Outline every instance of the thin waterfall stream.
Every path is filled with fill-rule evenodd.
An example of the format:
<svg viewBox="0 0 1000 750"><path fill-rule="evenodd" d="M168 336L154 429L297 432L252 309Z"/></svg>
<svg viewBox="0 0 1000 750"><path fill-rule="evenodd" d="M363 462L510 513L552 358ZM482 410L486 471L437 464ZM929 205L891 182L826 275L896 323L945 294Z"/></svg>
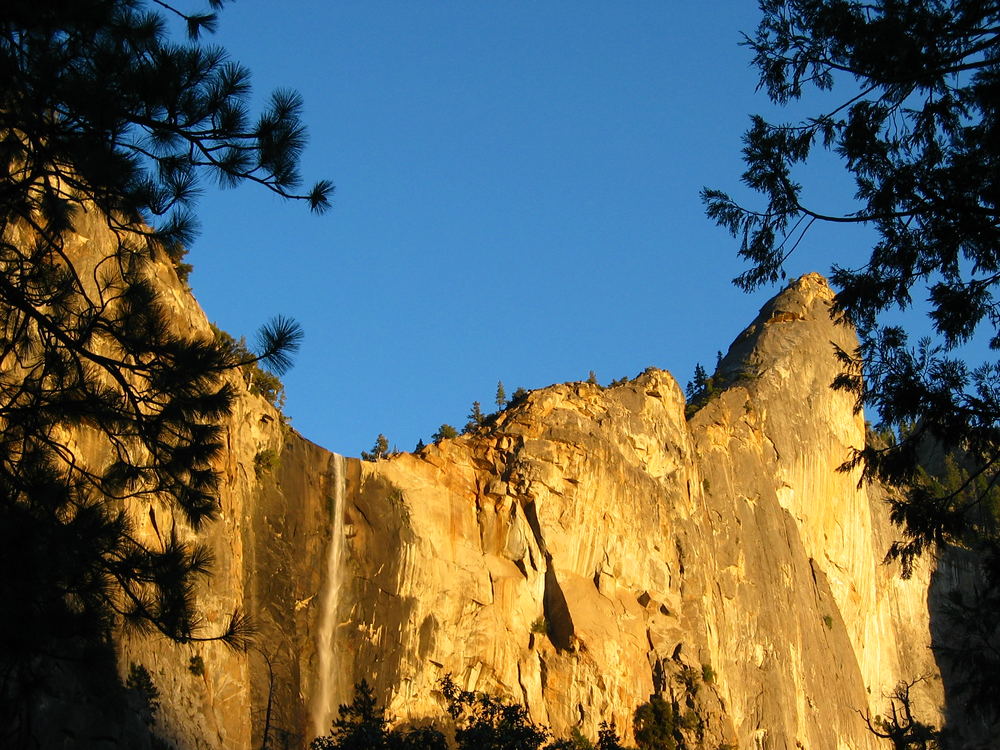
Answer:
<svg viewBox="0 0 1000 750"><path fill-rule="evenodd" d="M339 689L343 680L336 635L341 591L343 580L344 504L345 476L343 455L333 454L333 489L332 530L327 552L326 571L324 585L321 593L317 635L317 654L318 660L317 683L312 702L310 716L313 736L328 735L342 696Z"/></svg>

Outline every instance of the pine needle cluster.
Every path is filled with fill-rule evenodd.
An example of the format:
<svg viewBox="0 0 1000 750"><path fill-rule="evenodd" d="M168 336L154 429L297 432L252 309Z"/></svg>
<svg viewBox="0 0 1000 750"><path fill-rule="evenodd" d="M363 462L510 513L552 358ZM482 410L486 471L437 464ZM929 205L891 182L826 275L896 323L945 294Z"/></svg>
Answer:
<svg viewBox="0 0 1000 750"><path fill-rule="evenodd" d="M222 423L237 396L229 371L260 361L277 374L286 369L302 335L296 323L280 316L262 329L255 353L223 345L211 336L178 335L158 292L157 270L167 261L183 273L183 247L194 236L194 202L206 181L226 186L249 181L322 212L333 188L325 181L299 193L298 161L305 139L297 94L278 91L259 117L249 115L249 73L218 48L201 44L198 36L214 29L222 0L209 0L210 13L183 14L168 3L137 0L30 2L10 0L0 14L0 267L0 597L7 613L0 624L0 720L14 744L21 741L43 660L76 659L84 644L105 641L116 626L157 633L180 642L218 638L237 649L245 647L250 633L245 615L235 610L221 629L204 629L196 604L196 582L211 570L211 554L183 529L196 531L218 515L220 480L216 462L224 443ZM181 44L168 38L167 14L182 18L190 38ZM148 516L157 540L137 528ZM156 525L157 511L177 520ZM94 241L80 246L75 229Z"/></svg>

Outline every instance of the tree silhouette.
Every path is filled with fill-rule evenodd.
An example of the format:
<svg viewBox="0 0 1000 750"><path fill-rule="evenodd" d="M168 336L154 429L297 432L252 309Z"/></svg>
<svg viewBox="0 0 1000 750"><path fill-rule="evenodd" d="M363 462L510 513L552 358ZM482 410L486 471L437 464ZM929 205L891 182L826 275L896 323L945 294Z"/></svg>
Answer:
<svg viewBox="0 0 1000 750"><path fill-rule="evenodd" d="M984 331L993 349L1000 348L1000 307L994 298L1000 278L1000 211L996 188L1000 165L997 131L1000 84L995 68L1000 57L1000 6L995 2L857 2L853 0L768 0L762 3L763 18L754 36L746 39L760 73L760 85L777 105L800 99L807 92L842 92L820 113L795 123L772 124L756 115L746 136L744 183L765 197L764 208L746 208L719 190L702 191L709 215L741 240L740 253L751 265L735 282L748 290L781 278L783 263L815 225L825 223L864 224L879 235L868 261L854 269L834 264L835 309L859 328L861 350L841 353L848 368L837 384L856 392L859 404L871 407L887 426L914 425L904 439L880 449L869 447L855 457L869 475L896 483L912 481L916 470L915 444L927 439L965 447L984 462L981 470L997 478L1000 365L996 361L974 369L948 353ZM894 517L904 525L909 540L892 551L906 563L932 543L961 538L968 510L945 497L913 496L894 505ZM856 185L856 210L833 215L806 203L796 176L817 147L838 154ZM902 327L879 323L880 314L893 308L907 309L921 286L925 288L937 343L928 339L913 350Z"/></svg>
<svg viewBox="0 0 1000 750"><path fill-rule="evenodd" d="M219 638L237 648L247 644L246 619L237 611L220 631L203 631L195 603L195 581L212 566L208 552L165 527L154 545L140 540L133 520L163 502L196 530L218 513L219 476L212 462L222 448L221 420L228 414L236 394L229 370L260 361L278 374L286 369L302 335L296 323L279 316L259 331L255 355L217 342L211 334L186 336L173 331L158 289L165 262L184 273L182 245L193 237L193 201L205 176L223 186L249 181L323 211L333 186L323 181L306 193L296 193L298 158L304 143L297 94L279 91L254 123L248 113L249 76L220 49L201 45L198 34L215 29L215 13L183 14L168 3L131 0L35 3L11 0L0 13L0 171L0 543L0 595L8 614L0 625L0 719L15 741L23 741L23 712L39 679L40 659L78 658L82 644L102 641L116 624L185 641ZM164 13L175 14L186 22L189 41L177 44L168 38ZM74 229L93 239L82 248Z"/></svg>
<svg viewBox="0 0 1000 750"><path fill-rule="evenodd" d="M740 253L751 265L735 282L747 291L784 277L783 265L814 227L825 224L861 224L873 229L877 237L868 259L853 268L834 262L831 279L837 290L833 311L858 327L861 343L858 351L838 352L845 368L834 384L855 394L858 406L876 412L893 439L859 447L844 468L862 467L865 476L908 488L891 499L891 518L902 526L904 539L889 550L908 576L915 558L928 548L951 544L978 550L991 621L1000 617L1000 564L1000 535L986 493L1000 482L1000 361L969 364L956 349L978 336L994 351L1000 348L1000 305L996 297L1000 280L1000 191L1000 116L1000 4L994 1L928 0L913 2L838 0L763 0L763 17L753 37L745 37L760 74L760 86L775 104L784 105L808 95L827 104L798 122L773 124L756 115L745 137L743 183L763 196L763 207L747 207L718 190L703 190L708 215L740 240ZM815 150L831 151L841 159L856 188L852 210L837 213L809 203L799 180ZM962 486L942 493L921 478L919 465L928 445L962 452L970 475ZM910 308L914 296L926 298L934 334L912 346L903 327L884 323L884 312ZM969 674L993 706L1000 681L994 669Z"/></svg>
<svg viewBox="0 0 1000 750"><path fill-rule="evenodd" d="M448 745L443 734L432 726L421 726L405 729L391 729L382 709L378 707L373 691L365 679L355 685L355 694L351 703L339 706L338 717L333 723L330 734L312 739L309 750L446 750Z"/></svg>

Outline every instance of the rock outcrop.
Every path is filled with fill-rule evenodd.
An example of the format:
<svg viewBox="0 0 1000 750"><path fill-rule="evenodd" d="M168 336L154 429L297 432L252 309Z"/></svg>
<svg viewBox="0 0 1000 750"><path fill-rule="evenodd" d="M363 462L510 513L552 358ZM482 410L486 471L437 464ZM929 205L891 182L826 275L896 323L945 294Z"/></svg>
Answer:
<svg viewBox="0 0 1000 750"><path fill-rule="evenodd" d="M168 507L154 503L132 508L136 533L152 541L164 529L209 544L216 562L213 578L198 595L207 628L220 627L234 606L249 612L258 630L256 646L245 656L216 643L173 645L155 637L121 636L119 666L144 665L161 695L156 732L175 748L240 748L301 746L325 728L355 681L366 678L399 722L441 717L443 707L436 685L449 672L460 686L507 696L527 705L533 718L563 735L575 728L593 738L601 721L613 721L628 739L633 710L656 692L669 696L681 711L688 748L795 749L880 748L860 715L884 712L887 695L899 681L938 674L930 650L926 567L906 581L880 561L892 538L882 490L838 469L866 433L850 397L829 387L838 369L833 347L852 348L853 332L829 319L831 292L822 277L811 273L775 297L730 348L718 375L727 385L688 421L682 392L670 374L653 369L614 387L571 382L532 392L468 435L372 463L336 456L298 436L264 400L246 393L228 423L220 519L196 535ZM156 273L179 326L209 335L204 315L165 267ZM939 681L920 682L915 706L925 718L937 715L941 701ZM78 229L84 243L102 232L99 224Z"/></svg>
<svg viewBox="0 0 1000 750"><path fill-rule="evenodd" d="M628 731L632 711L657 691L670 695L690 718L689 747L874 748L879 744L859 715L885 712L885 697L899 681L936 673L930 653L925 569L906 582L880 562L892 533L883 508L883 491L838 468L866 435L850 397L829 387L838 369L833 344L850 349L854 333L829 319L830 291L822 277L809 274L772 300L733 345L720 370L730 385L687 422L684 397L671 375L654 369L613 388L575 382L535 391L469 435L374 463L343 460L335 472L332 457L294 438L287 439L275 483L250 510L248 547L268 552L246 568L255 609L284 672L281 702L294 732L308 735L326 724L331 706L348 699L351 682L366 677L400 721L442 715L435 683L448 672L464 687L506 695L526 704L534 718L565 734L575 727L593 738L602 719ZM337 590L333 634L319 634L324 586ZM320 676L316 648L323 637L337 649L336 675ZM933 716L940 700L935 683L925 681L918 707ZM334 581L326 572L326 549L343 535Z"/></svg>

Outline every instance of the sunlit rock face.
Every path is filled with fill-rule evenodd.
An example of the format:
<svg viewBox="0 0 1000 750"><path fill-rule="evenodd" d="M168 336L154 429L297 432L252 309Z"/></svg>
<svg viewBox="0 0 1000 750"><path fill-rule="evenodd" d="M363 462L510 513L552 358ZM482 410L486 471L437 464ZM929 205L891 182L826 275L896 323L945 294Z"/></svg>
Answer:
<svg viewBox="0 0 1000 750"><path fill-rule="evenodd" d="M613 721L628 737L633 709L658 691L668 694L689 717L689 747L790 748L878 748L859 713L885 713L887 695L898 681L936 673L929 649L926 570L906 581L880 562L891 538L880 489L858 484L858 474L837 469L864 440L864 423L848 395L829 388L838 370L834 346L849 350L856 344L852 330L829 319L831 292L821 276L804 276L771 301L734 344L720 366L726 388L686 422L682 392L669 373L651 370L616 388L575 382L535 391L474 433L376 463L346 461L344 518L331 518L336 492L329 454L289 436L277 480L250 509L254 549L267 551L247 573L248 588L281 672L282 708L293 731L307 735L316 722L318 606L329 577L322 573L332 534L345 536L333 644L341 653L334 700L347 701L352 681L368 678L399 721L442 716L437 680L450 672L461 686L506 695L527 705L535 719L566 735L575 727L593 738L601 721ZM926 681L917 697L918 708L933 718L940 700L935 682ZM262 705L259 668L252 703Z"/></svg>
<svg viewBox="0 0 1000 750"><path fill-rule="evenodd" d="M535 391L473 433L375 463L337 457L297 435L264 400L246 393L227 424L220 518L196 533L162 503L131 507L136 535L152 544L166 533L207 544L215 557L214 574L198 592L206 635L219 630L235 606L250 614L258 632L254 647L244 655L217 643L167 644L162 638L123 634L118 640L119 671L143 664L161 694L155 732L177 748L303 747L365 677L397 722L440 719L444 707L436 684L449 672L459 685L520 700L559 736L576 729L594 739L600 721L613 721L630 740L632 712L657 691L678 703L689 748L880 748L859 713L885 713L885 696L899 680L937 674L928 646L927 570L906 581L880 561L892 538L880 489L858 484L858 474L836 470L864 439L864 422L848 396L829 387L838 369L833 347L853 348L853 332L829 319L830 291L822 277L809 274L778 295L732 346L720 369L727 387L687 421L683 394L670 374L652 369L615 388L575 382ZM202 312L167 269L160 270L165 302L188 335L212 335ZM916 708L932 719L942 699L934 679L921 682ZM52 735L70 736L53 720Z"/></svg>

